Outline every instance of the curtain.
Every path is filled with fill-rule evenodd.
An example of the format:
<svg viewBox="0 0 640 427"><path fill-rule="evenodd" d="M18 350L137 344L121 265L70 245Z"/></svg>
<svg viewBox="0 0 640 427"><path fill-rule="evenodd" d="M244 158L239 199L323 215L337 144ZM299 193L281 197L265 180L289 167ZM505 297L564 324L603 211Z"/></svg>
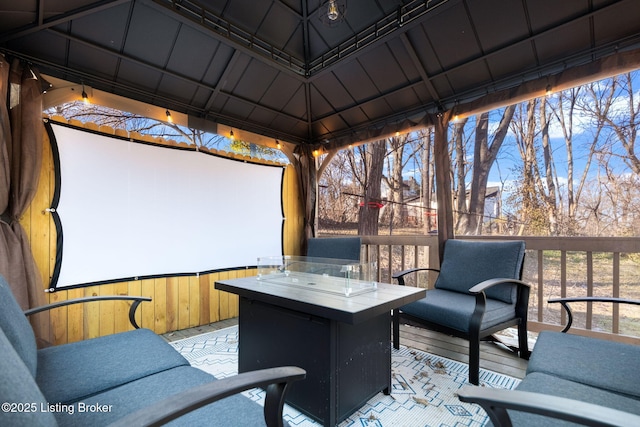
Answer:
<svg viewBox="0 0 640 427"><path fill-rule="evenodd" d="M10 61L5 57L0 56L0 94L4 102L0 102L0 274L5 277L22 308L25 309L45 304L45 299L41 277L32 254L26 233L19 220L31 202L37 189L41 166L44 126L42 119L42 94L43 82L37 70L25 63L16 59ZM37 337L41 326L33 324Z"/></svg>
<svg viewBox="0 0 640 427"><path fill-rule="evenodd" d="M301 237L300 247L302 251L302 256L306 254L308 239L316 236L316 225L315 221L316 217L317 189L317 170L316 159L313 153L312 147L308 144L300 144L295 147L293 155L290 159L293 163L296 171L302 200L304 213L304 231Z"/></svg>

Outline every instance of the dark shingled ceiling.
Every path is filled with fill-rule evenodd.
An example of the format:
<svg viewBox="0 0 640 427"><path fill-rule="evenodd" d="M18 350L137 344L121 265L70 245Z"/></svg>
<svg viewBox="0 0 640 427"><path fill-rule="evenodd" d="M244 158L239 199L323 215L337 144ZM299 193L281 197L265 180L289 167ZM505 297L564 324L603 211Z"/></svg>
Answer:
<svg viewBox="0 0 640 427"><path fill-rule="evenodd" d="M0 0L0 52L30 60L45 74L186 114L194 120L213 122L294 143L355 142L423 123L427 115L570 70L608 57L640 48L640 1L636 0L347 0L346 20L333 27L324 26L318 16L320 0Z"/></svg>

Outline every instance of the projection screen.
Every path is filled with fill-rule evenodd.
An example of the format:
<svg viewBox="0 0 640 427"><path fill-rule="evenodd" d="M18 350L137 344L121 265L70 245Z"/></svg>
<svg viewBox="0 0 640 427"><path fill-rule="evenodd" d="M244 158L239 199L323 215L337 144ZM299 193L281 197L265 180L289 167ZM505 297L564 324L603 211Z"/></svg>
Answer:
<svg viewBox="0 0 640 427"><path fill-rule="evenodd" d="M283 222L282 197L283 167L257 164L225 158L193 150L154 145L96 133L51 122L47 125L53 150L56 170L56 188L52 209L58 232L57 259L51 286L52 290L163 276L191 275L219 270L256 266L258 256L281 255Z"/></svg>

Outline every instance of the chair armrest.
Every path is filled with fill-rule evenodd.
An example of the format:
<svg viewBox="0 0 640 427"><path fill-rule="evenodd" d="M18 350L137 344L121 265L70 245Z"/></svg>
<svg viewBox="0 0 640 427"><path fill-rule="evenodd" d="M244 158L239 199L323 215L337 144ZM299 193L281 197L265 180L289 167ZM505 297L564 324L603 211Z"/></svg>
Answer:
<svg viewBox="0 0 640 427"><path fill-rule="evenodd" d="M413 268L405 270L393 274L391 279L394 279L398 280L398 284L404 286L405 284L404 280L404 276L408 274L420 271L433 271L437 272L441 271L439 269L429 268Z"/></svg>
<svg viewBox="0 0 640 427"><path fill-rule="evenodd" d="M151 298L138 296L117 295L105 296L97 296L85 297L61 301L37 307L24 311L25 316L28 316L55 308L81 303L106 300L122 300L133 301L133 302L129 310L129 318L130 322L134 328L138 329L140 328L135 319L135 312L140 303L146 301L151 301Z"/></svg>
<svg viewBox="0 0 640 427"><path fill-rule="evenodd" d="M458 391L459 401L478 404L486 411L495 427L512 427L511 421L507 409L530 413L590 426L607 426L640 425L640 416L618 410L589 403L566 398L516 390L505 390L480 387L465 386Z"/></svg>
<svg viewBox="0 0 640 427"><path fill-rule="evenodd" d="M306 378L306 371L300 368L288 366L259 370L244 373L191 388L126 416L112 424L111 427L152 426L158 426L163 425L183 415L216 401L244 391L258 387L266 389L266 398L264 408L265 421L268 427L283 427L283 421L282 414L285 394L290 383ZM238 414L239 420L242 414Z"/></svg>
<svg viewBox="0 0 640 427"><path fill-rule="evenodd" d="M489 279L479 283L468 290L472 294L477 294L483 292L492 287L500 284L509 283L515 284L521 287L523 286L529 288L530 286L529 284L520 280L515 279L501 278L492 278L494 279Z"/></svg>
<svg viewBox="0 0 640 427"><path fill-rule="evenodd" d="M640 305L640 300L633 300L621 298L611 297L572 297L568 298L560 298L552 299L548 300L548 303L560 303L566 311L568 316L568 320L566 325L561 332L565 333L569 330L572 324L573 320L573 315L569 305L570 302L600 302L621 303L637 305Z"/></svg>
<svg viewBox="0 0 640 427"><path fill-rule="evenodd" d="M521 319L520 322L526 325L529 295L530 291L530 285L523 281L517 279L507 278L493 278L480 282L469 289L469 293L475 296L475 308L470 320L469 327L470 330L480 330L486 307L486 301L487 297L485 291L492 287L506 283L516 284L518 288L517 297L515 308L515 313L517 317ZM528 350L523 346L522 353L524 358L528 358ZM521 346L525 344L520 340Z"/></svg>

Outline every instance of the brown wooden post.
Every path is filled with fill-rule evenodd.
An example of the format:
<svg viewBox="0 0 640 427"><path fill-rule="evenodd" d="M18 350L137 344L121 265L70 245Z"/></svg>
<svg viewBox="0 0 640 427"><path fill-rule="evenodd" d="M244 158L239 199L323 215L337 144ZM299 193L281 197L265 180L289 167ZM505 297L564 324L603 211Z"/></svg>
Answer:
<svg viewBox="0 0 640 427"><path fill-rule="evenodd" d="M451 161L448 148L448 125L453 112L447 111L437 115L434 121L434 152L436 183L437 211L438 227L438 242L440 259L441 261L444 248L444 243L446 240L454 237L453 228L452 192L451 181Z"/></svg>

